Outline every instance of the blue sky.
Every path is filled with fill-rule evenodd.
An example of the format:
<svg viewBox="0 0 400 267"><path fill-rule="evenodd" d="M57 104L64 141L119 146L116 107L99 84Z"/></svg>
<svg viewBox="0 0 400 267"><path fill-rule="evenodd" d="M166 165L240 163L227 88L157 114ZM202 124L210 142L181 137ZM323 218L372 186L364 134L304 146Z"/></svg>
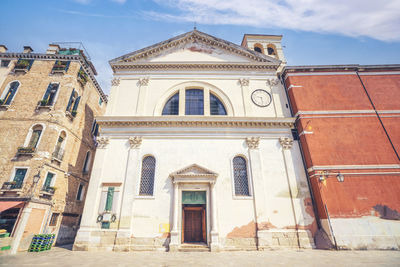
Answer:
<svg viewBox="0 0 400 267"><path fill-rule="evenodd" d="M400 0L328 0L232 0L225 2L218 0L59 0L2 0L0 22L0 43L6 45L10 52L20 52L24 45L29 45L37 52L44 52L49 43L56 42L78 41L83 42L99 74L97 78L106 93L109 91L112 74L108 60L167 39L193 29L196 20L198 30L235 43L240 44L244 33L271 34L282 34L285 55L289 65L340 64L400 64Z"/></svg>

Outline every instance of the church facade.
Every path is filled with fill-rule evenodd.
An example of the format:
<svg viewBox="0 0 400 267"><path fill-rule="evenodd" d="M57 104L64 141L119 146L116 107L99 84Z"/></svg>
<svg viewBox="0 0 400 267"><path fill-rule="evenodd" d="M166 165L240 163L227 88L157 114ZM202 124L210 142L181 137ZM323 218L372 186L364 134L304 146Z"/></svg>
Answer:
<svg viewBox="0 0 400 267"><path fill-rule="evenodd" d="M291 135L295 120L291 115L285 90L277 74L285 62L280 42L282 36L245 35L240 46L195 30L109 61L114 73L110 99L105 116L96 117L101 130L80 228L74 243L74 250L113 250L117 251L154 250L184 251L189 250L251 250L281 247L314 248L313 236L317 228L305 172L297 140Z"/></svg>

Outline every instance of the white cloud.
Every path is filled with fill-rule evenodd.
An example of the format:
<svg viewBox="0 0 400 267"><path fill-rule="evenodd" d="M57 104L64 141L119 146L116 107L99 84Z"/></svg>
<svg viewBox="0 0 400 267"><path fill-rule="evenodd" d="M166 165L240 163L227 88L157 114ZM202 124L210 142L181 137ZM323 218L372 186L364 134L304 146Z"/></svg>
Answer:
<svg viewBox="0 0 400 267"><path fill-rule="evenodd" d="M72 0L80 4L82 4L86 5L90 3L92 1L90 0Z"/></svg>
<svg viewBox="0 0 400 267"><path fill-rule="evenodd" d="M127 1L125 0L110 0L112 1L120 4L123 4Z"/></svg>
<svg viewBox="0 0 400 267"><path fill-rule="evenodd" d="M175 8L179 13L164 13L153 11L146 11L145 15L161 20L197 22L203 24L228 24L253 26L265 28L274 27L315 32L343 34L349 36L356 37L365 36L384 41L400 41L400 0L383 0L379 1L365 0L248 0L232 0L228 1L212 0L153 0L160 5L167 5Z"/></svg>

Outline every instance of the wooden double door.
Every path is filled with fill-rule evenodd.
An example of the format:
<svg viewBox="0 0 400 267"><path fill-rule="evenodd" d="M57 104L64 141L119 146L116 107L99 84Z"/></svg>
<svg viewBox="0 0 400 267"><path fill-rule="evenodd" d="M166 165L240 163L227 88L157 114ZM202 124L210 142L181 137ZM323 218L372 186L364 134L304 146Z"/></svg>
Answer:
<svg viewBox="0 0 400 267"><path fill-rule="evenodd" d="M206 243L206 222L205 209L205 205L198 206L183 206L183 243Z"/></svg>

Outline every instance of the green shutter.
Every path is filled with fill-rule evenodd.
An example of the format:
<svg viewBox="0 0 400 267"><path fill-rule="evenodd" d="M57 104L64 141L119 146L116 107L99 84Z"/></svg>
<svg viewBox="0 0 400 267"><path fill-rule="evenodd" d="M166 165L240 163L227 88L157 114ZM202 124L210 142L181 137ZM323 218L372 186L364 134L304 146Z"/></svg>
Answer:
<svg viewBox="0 0 400 267"><path fill-rule="evenodd" d="M27 170L28 169L17 169L15 173L14 180L17 184L18 184L22 183L26 174Z"/></svg>
<svg viewBox="0 0 400 267"><path fill-rule="evenodd" d="M206 204L206 192L204 191L183 191L182 194L182 204Z"/></svg>
<svg viewBox="0 0 400 267"><path fill-rule="evenodd" d="M70 111L71 106L73 101L74 93L75 95L75 91L73 88L73 90L70 97L69 102L68 102L66 110L69 111Z"/></svg>
<svg viewBox="0 0 400 267"><path fill-rule="evenodd" d="M49 173L48 172L44 185L44 187L47 188L51 186L51 182L54 175L55 174Z"/></svg>
<svg viewBox="0 0 400 267"><path fill-rule="evenodd" d="M111 211L112 209L113 199L114 191L114 187L109 187L108 189L106 202L105 209L107 211Z"/></svg>
<svg viewBox="0 0 400 267"><path fill-rule="evenodd" d="M79 97L76 98L78 99L76 99L72 110L75 111L77 111L78 107L81 97L80 95Z"/></svg>
<svg viewBox="0 0 400 267"><path fill-rule="evenodd" d="M38 142L41 134L42 130L34 130L31 137L29 144L29 147L32 148L36 148Z"/></svg>

